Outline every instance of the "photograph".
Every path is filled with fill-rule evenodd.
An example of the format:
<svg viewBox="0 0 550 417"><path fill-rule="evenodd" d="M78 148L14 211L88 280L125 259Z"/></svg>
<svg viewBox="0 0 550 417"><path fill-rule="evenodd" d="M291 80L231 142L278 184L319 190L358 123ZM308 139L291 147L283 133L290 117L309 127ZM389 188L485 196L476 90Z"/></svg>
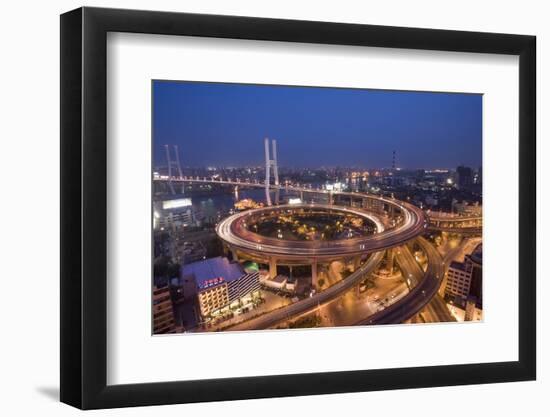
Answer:
<svg viewBox="0 0 550 417"><path fill-rule="evenodd" d="M543 2L461 2L459 7L443 7L436 0L373 2L209 0L189 1L106 0L47 2L6 2L3 9L2 121L3 231L2 364L3 393L0 415L72 417L93 409L93 417L180 417L188 414L202 417L293 416L337 417L345 411L403 417L538 416L548 409L550 313L543 298L550 290L544 259L550 251L550 218L543 211L550 203L550 154L548 117L541 117L541 100L550 108L550 24ZM20 295L11 283L27 283Z"/></svg>
<svg viewBox="0 0 550 417"><path fill-rule="evenodd" d="M220 83L172 80L152 80L152 93L152 312L153 334L317 328L370 325L474 322L483 320L482 271L482 94L299 86Z"/></svg>

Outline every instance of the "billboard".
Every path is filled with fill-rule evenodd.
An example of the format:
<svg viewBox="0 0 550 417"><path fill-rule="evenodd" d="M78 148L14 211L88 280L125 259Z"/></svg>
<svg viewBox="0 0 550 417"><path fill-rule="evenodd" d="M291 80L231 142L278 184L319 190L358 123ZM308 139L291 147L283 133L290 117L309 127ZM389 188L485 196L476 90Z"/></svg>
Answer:
<svg viewBox="0 0 550 417"><path fill-rule="evenodd" d="M162 206L163 210L167 210L185 207L191 206L192 202L190 198L180 198L182 199L178 199L166 200L162 202Z"/></svg>

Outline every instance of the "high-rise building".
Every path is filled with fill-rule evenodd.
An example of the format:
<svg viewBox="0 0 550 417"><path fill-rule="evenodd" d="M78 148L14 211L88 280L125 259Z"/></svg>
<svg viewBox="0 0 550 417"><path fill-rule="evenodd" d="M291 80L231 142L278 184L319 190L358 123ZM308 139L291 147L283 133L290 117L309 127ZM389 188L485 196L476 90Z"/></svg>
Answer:
<svg viewBox="0 0 550 417"><path fill-rule="evenodd" d="M482 246L480 243L471 254L466 256L464 262L459 262L453 261L450 265L447 274L447 280L445 290L446 294L459 299L465 304L469 297L474 297L476 301L476 307L482 308Z"/></svg>
<svg viewBox="0 0 550 417"><path fill-rule="evenodd" d="M476 308L482 308L482 275L483 271L482 266L482 244L479 244L474 250L467 258L468 262L472 263L472 276L469 295L476 298Z"/></svg>
<svg viewBox="0 0 550 417"><path fill-rule="evenodd" d="M470 263L453 261L451 263L447 272L447 279L445 291L446 294L465 300L469 294L472 272Z"/></svg>
<svg viewBox="0 0 550 417"><path fill-rule="evenodd" d="M477 185L482 185L482 167L480 166L474 175L474 183Z"/></svg>
<svg viewBox="0 0 550 417"><path fill-rule="evenodd" d="M170 294L170 290L168 286L160 288L154 287L153 290L153 334L175 333L178 329L175 322L173 309L173 305Z"/></svg>
<svg viewBox="0 0 550 417"><path fill-rule="evenodd" d="M154 201L153 206L154 213L153 222L153 226L155 230L169 229L175 227L195 226L196 222L196 218L192 202L190 198L186 198L181 195L176 195Z"/></svg>
<svg viewBox="0 0 550 417"><path fill-rule="evenodd" d="M457 175L457 179L456 183L458 187L458 188L463 189L471 187L471 186L473 182L473 178L472 169L469 167L463 166L459 166L456 170Z"/></svg>

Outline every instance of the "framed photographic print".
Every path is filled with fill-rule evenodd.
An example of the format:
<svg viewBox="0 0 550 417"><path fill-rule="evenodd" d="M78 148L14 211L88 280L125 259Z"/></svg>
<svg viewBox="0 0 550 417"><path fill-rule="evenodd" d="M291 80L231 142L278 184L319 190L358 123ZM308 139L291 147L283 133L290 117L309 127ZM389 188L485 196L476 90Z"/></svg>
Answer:
<svg viewBox="0 0 550 417"><path fill-rule="evenodd" d="M531 380L536 376L535 257L535 38L531 36L145 11L83 8L61 15L61 401L85 409Z"/></svg>

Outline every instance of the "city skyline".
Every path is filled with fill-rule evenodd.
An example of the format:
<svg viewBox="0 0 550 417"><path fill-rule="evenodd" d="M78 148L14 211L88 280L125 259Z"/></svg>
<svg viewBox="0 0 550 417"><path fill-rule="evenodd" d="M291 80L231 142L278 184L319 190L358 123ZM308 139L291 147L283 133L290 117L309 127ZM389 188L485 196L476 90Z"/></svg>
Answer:
<svg viewBox="0 0 550 417"><path fill-rule="evenodd" d="M297 168L343 167L376 168L391 167L393 150L397 153L396 166L406 169L454 168L460 165L479 167L482 162L482 96L473 94L306 87L167 81L153 81L153 135L155 166L161 166L166 163L163 144L179 145L182 156L182 165L193 167L218 166L262 166L262 138L267 137L276 139L284 157L279 161L280 167Z"/></svg>
<svg viewBox="0 0 550 417"><path fill-rule="evenodd" d="M483 208L482 141L482 99L481 95L303 87L153 81L153 140L156 159L152 174L153 188L152 226L154 231L152 304L153 334L206 332L475 321L483 320L482 249Z"/></svg>

